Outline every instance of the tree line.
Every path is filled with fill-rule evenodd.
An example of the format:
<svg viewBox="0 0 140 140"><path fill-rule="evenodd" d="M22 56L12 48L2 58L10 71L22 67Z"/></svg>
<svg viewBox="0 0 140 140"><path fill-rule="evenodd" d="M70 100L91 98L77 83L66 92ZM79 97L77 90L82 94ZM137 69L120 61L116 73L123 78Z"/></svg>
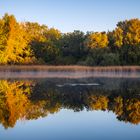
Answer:
<svg viewBox="0 0 140 140"><path fill-rule="evenodd" d="M49 28L45 25L40 25L39 23L27 22L18 22L14 16L15 15L11 15L5 14L0 20L0 64L7 65L7 64L11 65L18 64L16 65L29 64L36 64L59 65L80 65L97 66L120 65L140 65L140 19L135 19L127 20L118 22L117 26L113 31L103 32L89 32L85 33L76 29L74 32L66 33L62 33L57 29L53 28Z"/></svg>

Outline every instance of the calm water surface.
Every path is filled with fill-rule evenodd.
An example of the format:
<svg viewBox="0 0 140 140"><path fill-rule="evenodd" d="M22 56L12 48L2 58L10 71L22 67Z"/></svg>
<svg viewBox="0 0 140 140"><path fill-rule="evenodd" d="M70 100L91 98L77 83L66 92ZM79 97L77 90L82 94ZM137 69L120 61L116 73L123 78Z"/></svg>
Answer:
<svg viewBox="0 0 140 140"><path fill-rule="evenodd" d="M112 78L114 77L105 77L101 77L65 78L48 78L26 79L28 78L21 79L17 79L9 78L0 80L0 140L94 140L140 140L140 78L133 77L125 78L119 77Z"/></svg>

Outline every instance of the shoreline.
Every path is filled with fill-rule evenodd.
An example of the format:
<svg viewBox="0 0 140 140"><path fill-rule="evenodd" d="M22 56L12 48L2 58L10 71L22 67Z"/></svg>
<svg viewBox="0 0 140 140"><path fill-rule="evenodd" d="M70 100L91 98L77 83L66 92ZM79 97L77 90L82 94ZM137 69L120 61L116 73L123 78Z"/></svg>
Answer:
<svg viewBox="0 0 140 140"><path fill-rule="evenodd" d="M87 78L140 78L140 66L115 66L101 67L97 67L79 66L48 66L42 65L44 66L37 65L25 66L21 65L23 66L0 66L0 77L1 79L16 78L38 78L68 78L72 79Z"/></svg>
<svg viewBox="0 0 140 140"><path fill-rule="evenodd" d="M67 72L72 71L72 72L75 71L82 71L99 72L140 72L140 66L80 66L76 65L62 66L56 66L40 65L10 65L12 66L8 65L4 65L2 66L1 64L0 68L0 72L15 72L26 71L24 72L33 71L44 71L55 72L60 71L64 72L63 71Z"/></svg>

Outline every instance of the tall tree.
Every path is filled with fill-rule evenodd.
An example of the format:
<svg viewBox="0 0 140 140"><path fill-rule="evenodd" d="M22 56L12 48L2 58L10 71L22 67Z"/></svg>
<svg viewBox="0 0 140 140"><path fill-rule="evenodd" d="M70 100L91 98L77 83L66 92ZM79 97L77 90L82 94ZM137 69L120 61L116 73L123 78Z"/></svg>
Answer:
<svg viewBox="0 0 140 140"><path fill-rule="evenodd" d="M0 63L3 64L13 64L24 63L27 58L29 61L28 57L30 57L31 51L27 46L26 34L24 30L22 25L18 23L13 15L11 15L5 14L3 18L0 21L0 27L1 27L0 31L1 33L0 38L1 42L0 49Z"/></svg>
<svg viewBox="0 0 140 140"><path fill-rule="evenodd" d="M130 19L132 20L128 20L121 22L120 22L117 24L118 28L122 29L123 33L123 45L132 46L140 46L140 20L138 19Z"/></svg>

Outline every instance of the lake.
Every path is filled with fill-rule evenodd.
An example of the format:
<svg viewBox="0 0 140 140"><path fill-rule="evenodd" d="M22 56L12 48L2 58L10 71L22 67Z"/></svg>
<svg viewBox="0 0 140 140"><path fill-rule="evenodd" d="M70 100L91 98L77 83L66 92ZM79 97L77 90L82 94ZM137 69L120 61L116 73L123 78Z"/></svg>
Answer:
<svg viewBox="0 0 140 140"><path fill-rule="evenodd" d="M139 140L140 138L140 76L139 72L135 73L128 72L118 73L110 73L106 72L94 73L77 73L73 72L69 73L56 72L52 73L45 72L43 73L23 72L9 73L1 72L0 75L1 80L0 81L0 140L94 140L126 140Z"/></svg>

